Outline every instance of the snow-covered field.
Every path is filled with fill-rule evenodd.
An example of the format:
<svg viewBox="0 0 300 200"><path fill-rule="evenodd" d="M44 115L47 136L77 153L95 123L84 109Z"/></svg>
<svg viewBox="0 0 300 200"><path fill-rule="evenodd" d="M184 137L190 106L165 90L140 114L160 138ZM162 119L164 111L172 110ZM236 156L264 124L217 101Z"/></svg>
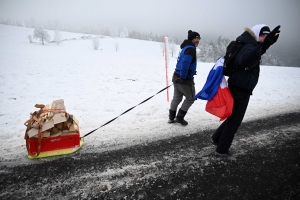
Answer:
<svg viewBox="0 0 300 200"><path fill-rule="evenodd" d="M92 39L81 39L88 34L61 32L62 39L77 39L65 41L59 45L52 43L43 44L35 39L34 43L29 43L28 34L33 35L34 29L4 25L0 25L0 124L1 128L0 135L0 162L41 162L37 160L33 161L27 159L27 155L24 137L25 128L24 123L30 117L30 113L37 110L33 105L38 104L46 104L58 99L64 99L67 111L72 114L79 120L81 136L97 128L166 87L166 75L165 62L162 52L161 43L124 38L117 38L103 37L99 39L100 45L99 50L93 50ZM197 100L191 108L186 116L189 125L185 127L178 124L167 124L169 106L170 102L167 102L167 93L164 91L103 127L85 138L85 142L81 152L102 151L120 148L131 145L159 140L181 135L187 135L205 129L214 129L220 124L219 120L204 110L206 101ZM253 94L244 120L247 121L288 112L299 111L300 105L300 68L289 67L261 66L261 73L260 80ZM213 63L198 63L198 74L195 78L196 86L196 92L200 92ZM170 55L168 75L170 84L177 57ZM173 87L169 87L170 101L173 93ZM54 31L47 31L53 39ZM116 51L116 44L120 48Z"/></svg>

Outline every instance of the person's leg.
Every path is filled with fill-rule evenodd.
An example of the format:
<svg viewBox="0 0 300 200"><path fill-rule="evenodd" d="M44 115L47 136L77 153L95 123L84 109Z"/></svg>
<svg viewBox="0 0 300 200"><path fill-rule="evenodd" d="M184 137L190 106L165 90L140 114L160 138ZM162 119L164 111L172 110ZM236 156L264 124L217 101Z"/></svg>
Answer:
<svg viewBox="0 0 300 200"><path fill-rule="evenodd" d="M250 95L233 91L231 91L233 99L234 99L234 104L233 108L232 115L226 119L226 123L224 122L221 126L222 131L220 135L220 133L216 133L216 135L219 135L219 139L216 151L219 153L227 153L232 143L234 136L236 133L244 117L248 104L250 97Z"/></svg>
<svg viewBox="0 0 300 200"><path fill-rule="evenodd" d="M180 91L182 92L185 97L185 99L181 106L181 109L184 111L188 111L188 110L194 102L195 100L194 101L195 93L195 86L193 85L188 85L180 84L179 87Z"/></svg>
<svg viewBox="0 0 300 200"><path fill-rule="evenodd" d="M194 99L195 93L195 89L194 85L189 85L179 84L178 89L182 92L185 97L185 99L181 106L181 107L178 112L175 120L176 122L181 124L183 125L187 125L188 123L188 122L184 120L184 118L188 110L194 102L195 101Z"/></svg>
<svg viewBox="0 0 300 200"><path fill-rule="evenodd" d="M218 143L219 141L219 139L223 131L223 130L226 126L228 118L219 126L219 127L214 133L212 136L212 140L214 143Z"/></svg>
<svg viewBox="0 0 300 200"><path fill-rule="evenodd" d="M176 116L176 111L174 111L170 109L169 112L169 118L168 123L175 123L175 120L174 120Z"/></svg>
<svg viewBox="0 0 300 200"><path fill-rule="evenodd" d="M178 85L180 85L175 83L173 87L174 87L173 99L172 100L170 105L169 114L169 118L168 123L175 123L175 120L174 120L176 116L176 113L178 105L179 105L183 98L183 93L179 90Z"/></svg>
<svg viewBox="0 0 300 200"><path fill-rule="evenodd" d="M173 98L171 102L170 109L171 110L176 112L177 110L178 105L179 105L183 98L183 94L184 95L179 88L179 85L181 84L174 83L174 87L173 85L174 89Z"/></svg>

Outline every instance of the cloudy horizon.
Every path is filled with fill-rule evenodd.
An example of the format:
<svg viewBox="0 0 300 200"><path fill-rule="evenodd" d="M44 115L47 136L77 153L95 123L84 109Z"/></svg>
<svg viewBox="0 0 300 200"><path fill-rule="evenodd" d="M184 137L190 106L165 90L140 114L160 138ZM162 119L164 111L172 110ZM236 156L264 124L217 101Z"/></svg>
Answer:
<svg viewBox="0 0 300 200"><path fill-rule="evenodd" d="M269 25L271 30L281 24L281 33L277 44L269 50L283 51L294 53L300 53L299 46L300 41L296 39L296 35L300 30L300 23L296 23L300 18L300 1L296 0L282 1L284 0L269 0L261 1L255 0L250 2L245 0L233 0L227 1L217 0L213 1L205 0L200 1L190 0L150 0L128 0L124 1L110 0L89 0L85 1L75 0L62 0L58 1L48 0L39 1L29 0L0 0L0 19L23 20L33 20L38 23L40 22L47 23L60 23L62 26L67 24L78 28L86 26L94 27L115 26L121 29L125 27L129 30L133 30L152 33L183 37L187 35L187 30L198 31L203 39L214 39L221 35L232 40L242 33L245 27L251 27L257 24L263 23Z"/></svg>

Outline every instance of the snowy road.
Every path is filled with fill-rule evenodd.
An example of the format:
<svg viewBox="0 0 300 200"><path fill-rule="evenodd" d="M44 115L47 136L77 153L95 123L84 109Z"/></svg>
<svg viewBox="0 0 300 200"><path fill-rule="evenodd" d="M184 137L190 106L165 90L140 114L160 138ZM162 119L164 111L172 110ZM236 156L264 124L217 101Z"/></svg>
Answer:
<svg viewBox="0 0 300 200"><path fill-rule="evenodd" d="M80 151L71 155L49 160L39 164L16 166L1 164L0 169L0 199L7 199L300 199L300 135L300 112L297 112L249 122L242 124L234 140L232 147L236 153L231 159L221 159L214 156L214 147L208 141L213 130L207 130L187 136L178 137L153 143L136 146L120 150L98 153L84 154Z"/></svg>

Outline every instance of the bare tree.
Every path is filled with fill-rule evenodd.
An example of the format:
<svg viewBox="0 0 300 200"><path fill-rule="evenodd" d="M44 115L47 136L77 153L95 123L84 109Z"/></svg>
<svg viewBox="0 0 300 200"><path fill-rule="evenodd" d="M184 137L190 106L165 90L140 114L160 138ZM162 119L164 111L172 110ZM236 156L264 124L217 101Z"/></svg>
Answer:
<svg viewBox="0 0 300 200"><path fill-rule="evenodd" d="M115 48L117 52L119 49L119 43L117 43L119 42L115 43Z"/></svg>
<svg viewBox="0 0 300 200"><path fill-rule="evenodd" d="M164 52L165 44L164 43L160 43L160 47L162 51L163 56L164 56Z"/></svg>
<svg viewBox="0 0 300 200"><path fill-rule="evenodd" d="M94 50L98 50L99 46L99 38L92 38L92 39Z"/></svg>
<svg viewBox="0 0 300 200"><path fill-rule="evenodd" d="M32 37L29 33L28 38L30 43L32 43Z"/></svg>
<svg viewBox="0 0 300 200"><path fill-rule="evenodd" d="M59 30L55 30L54 36L54 40L58 46L61 42L61 34Z"/></svg>
<svg viewBox="0 0 300 200"><path fill-rule="evenodd" d="M172 58L177 49L177 47L175 43L176 42L170 42L169 45L169 49L172 55Z"/></svg>
<svg viewBox="0 0 300 200"><path fill-rule="evenodd" d="M49 41L50 39L50 37L48 33L44 28L38 27L39 28L35 28L33 37L41 40L42 44L43 45L44 45L44 41Z"/></svg>

